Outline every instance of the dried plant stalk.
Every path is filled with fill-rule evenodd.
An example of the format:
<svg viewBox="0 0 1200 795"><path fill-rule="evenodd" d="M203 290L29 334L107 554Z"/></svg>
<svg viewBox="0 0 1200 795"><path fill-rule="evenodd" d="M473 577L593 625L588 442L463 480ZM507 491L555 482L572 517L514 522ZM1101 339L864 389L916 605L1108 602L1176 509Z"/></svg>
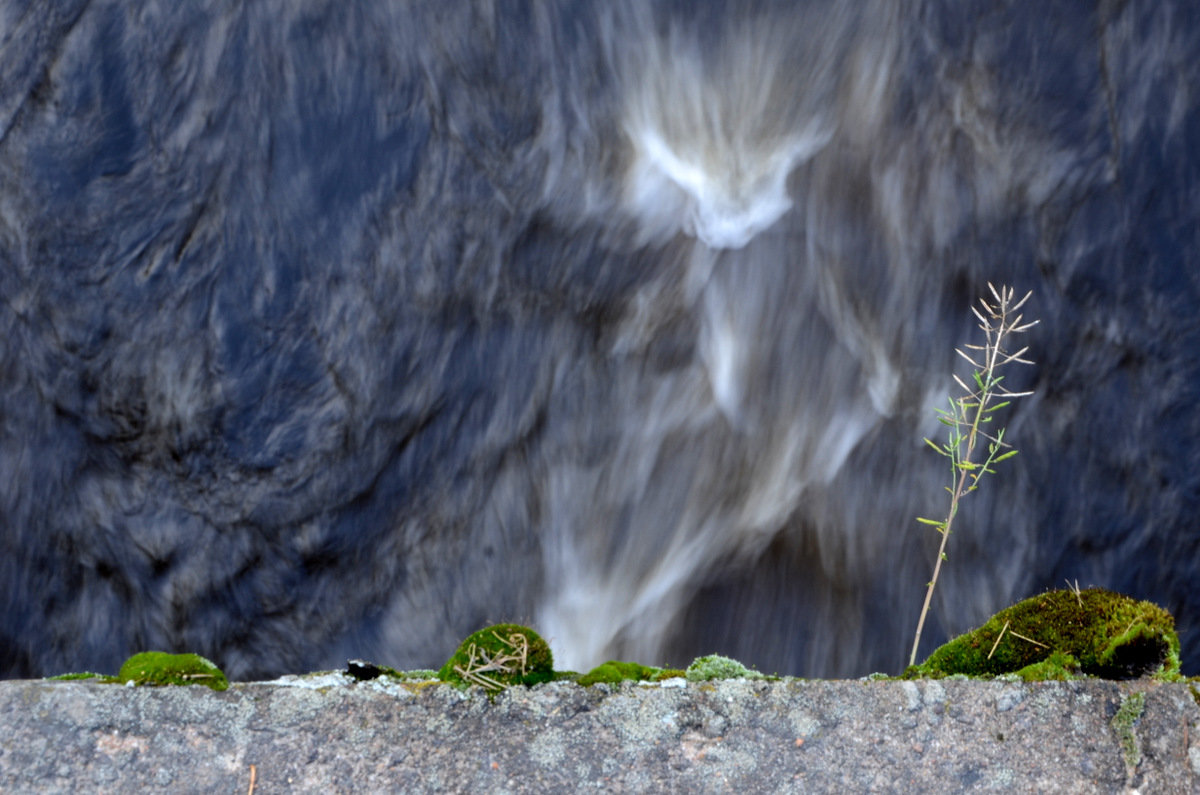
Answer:
<svg viewBox="0 0 1200 795"><path fill-rule="evenodd" d="M999 370L1010 363L1033 364L1023 356L1029 348L1023 347L1015 352L1007 352L1006 345L1010 336L1026 331L1039 321L1023 322L1019 311L1029 298L1031 292L1014 302L1014 290L1010 287L997 288L988 282L993 301L980 299L980 308L971 307L985 335L984 345L965 345L971 354L956 348L958 354L975 368L969 384L955 374L954 380L964 393L957 398L949 398L949 409L938 409L939 421L949 428L947 443L939 445L925 438L928 445L951 461L952 471L950 508L944 521L917 517L920 523L934 527L942 537L931 580L928 584L913 643L909 665L915 664L922 631L942 565L946 558L946 546L961 498L978 487L980 478L985 474L994 473L994 465L1017 454L1017 450L1005 443L1003 427L993 434L984 429L994 420L997 411L1008 406L1012 398L1027 396L1032 392L1012 392L1004 388ZM976 452L981 442L986 442L987 456L976 462Z"/></svg>

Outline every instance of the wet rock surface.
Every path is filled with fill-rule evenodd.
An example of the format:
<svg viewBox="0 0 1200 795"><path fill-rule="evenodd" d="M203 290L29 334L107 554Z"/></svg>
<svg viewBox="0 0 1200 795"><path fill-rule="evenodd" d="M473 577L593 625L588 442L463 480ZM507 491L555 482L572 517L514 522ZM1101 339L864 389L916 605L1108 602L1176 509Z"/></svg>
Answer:
<svg viewBox="0 0 1200 795"><path fill-rule="evenodd" d="M238 681L336 667L358 655L406 668L436 667L480 625L515 620L537 627L562 667L583 670L610 658L677 664L717 651L765 671L832 678L895 670L915 626L938 540L913 520L942 509L945 463L923 445L961 363L952 350L978 341L969 308L991 283L1032 291L1029 367L1004 385L1036 394L1002 412L1019 458L963 507L926 640L930 649L1023 597L1076 580L1156 602L1178 617L1184 669L1199 670L1200 452L1200 235L1200 2L1052 3L633 0L511 3L232 3L209 0L0 0L0 678L28 678L81 670L111 671L141 650L200 653Z"/></svg>
<svg viewBox="0 0 1200 795"><path fill-rule="evenodd" d="M1055 792L1200 792L1200 711L1190 684L1090 681L1035 683L940 681L730 681L582 687L566 682L509 690L490 701L482 691L380 680L357 682L339 674L237 685L222 693L199 687L135 688L74 682L19 681L0 685L0 710L9 720L0 745L0 791L126 791L161 789L177 792L439 792L478 791L743 792L804 791L917 792L989 790ZM1128 726L1115 719L1122 705L1141 693L1145 707Z"/></svg>

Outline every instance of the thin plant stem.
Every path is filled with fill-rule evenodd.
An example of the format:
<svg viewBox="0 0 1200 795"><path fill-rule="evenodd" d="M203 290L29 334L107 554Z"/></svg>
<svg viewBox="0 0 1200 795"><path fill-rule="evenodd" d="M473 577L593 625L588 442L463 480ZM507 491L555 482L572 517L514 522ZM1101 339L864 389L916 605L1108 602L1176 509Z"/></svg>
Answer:
<svg viewBox="0 0 1200 795"><path fill-rule="evenodd" d="M1014 302L1014 290L1010 287L997 288L987 283L994 302L980 299L980 309L971 308L985 334L985 345L965 345L975 356L956 348L957 353L975 368L970 386L955 374L954 379L964 392L959 398L949 398L950 410L938 409L939 421L950 428L947 443L939 445L925 438L926 443L951 461L953 477L947 490L952 496L945 520L917 519L922 524L934 526L942 536L931 579L928 584L914 638L909 664L914 666L922 632L942 566L946 559L946 548L960 502L964 496L977 488L982 475L994 472L993 465L1018 453L1003 441L1004 428L991 435L983 429L994 419L994 413L1010 404L1010 399L1033 394L1029 392L1013 393L1002 386L1003 376L997 372L1008 363L1033 364L1023 357L1028 349L1022 348L1014 353L1006 351L1005 344L1011 335L1024 332L1039 321L1023 323L1018 311L1027 301L1031 293ZM976 451L982 441L986 443L987 454L981 462L976 462Z"/></svg>

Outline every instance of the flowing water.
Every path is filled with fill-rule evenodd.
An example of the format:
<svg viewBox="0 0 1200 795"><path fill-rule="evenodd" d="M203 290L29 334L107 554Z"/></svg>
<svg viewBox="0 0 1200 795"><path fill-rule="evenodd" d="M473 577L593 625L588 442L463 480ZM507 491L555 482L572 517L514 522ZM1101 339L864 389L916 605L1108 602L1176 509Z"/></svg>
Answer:
<svg viewBox="0 0 1200 795"><path fill-rule="evenodd" d="M945 513L949 465L925 446L961 366L953 348L980 338L969 308L991 281L1035 292L1026 312L1043 320L1026 338L1037 366L1011 370L1007 386L1036 390L1001 415L1019 455L967 499L936 596L926 647L1029 594L1075 580L1157 600L1176 613L1194 669L1197 448L1197 208L1200 25L1188 3L1098 3L1032 8L928 2L381 4L362 9L321 3L81 5L35 19L0 3L3 32L38 30L50 49L8 43L11 79L0 81L0 351L4 644L0 670L12 675L115 666L125 654L152 646L203 652L240 677L333 666L354 655L402 667L439 665L460 638L488 621L528 621L551 641L559 668L584 669L614 657L675 666L716 651L779 673L835 677L904 665L938 538L914 518Z"/></svg>

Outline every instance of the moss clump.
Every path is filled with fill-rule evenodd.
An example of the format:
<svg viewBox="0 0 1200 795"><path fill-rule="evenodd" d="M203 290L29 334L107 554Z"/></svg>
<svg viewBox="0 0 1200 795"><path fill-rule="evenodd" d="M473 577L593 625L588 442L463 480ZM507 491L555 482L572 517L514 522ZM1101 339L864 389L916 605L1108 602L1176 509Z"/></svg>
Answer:
<svg viewBox="0 0 1200 795"><path fill-rule="evenodd" d="M1079 674L1109 679L1131 679L1153 674L1165 678L1179 678L1179 643L1171 615L1153 603L1137 600L1100 589L1051 591L1022 601L996 614L980 628L956 638L934 651L922 664L908 667L903 678L939 678L954 674L989 676L1015 673L1024 679L1068 678Z"/></svg>
<svg viewBox="0 0 1200 795"><path fill-rule="evenodd" d="M548 645L538 634L528 627L514 624L498 624L477 631L464 640L455 653L437 673L438 679L460 687L478 685L493 693L514 685L532 685L550 681L554 678L552 653Z"/></svg>
<svg viewBox="0 0 1200 795"><path fill-rule="evenodd" d="M592 669L577 679L577 683L584 687L599 683L607 683L614 684L624 681L652 681L661 669L643 665L638 663L610 660Z"/></svg>
<svg viewBox="0 0 1200 795"><path fill-rule="evenodd" d="M610 660L594 668L582 676L573 677L578 684L584 687L599 683L617 684L623 681L637 681L658 682L667 679L686 676L686 672L678 669L666 669L629 662Z"/></svg>
<svg viewBox="0 0 1200 795"><path fill-rule="evenodd" d="M152 651L132 655L121 667L114 681L133 682L138 685L183 685L200 684L219 691L227 689L228 681L223 672L212 662L196 654L173 654Z"/></svg>
<svg viewBox="0 0 1200 795"><path fill-rule="evenodd" d="M103 679L103 675L92 672L73 672L47 677L45 678L50 681L68 681L92 679Z"/></svg>
<svg viewBox="0 0 1200 795"><path fill-rule="evenodd" d="M763 674L749 669L738 661L718 655L710 655L695 659L686 671L686 678L693 682L717 679L727 679L748 678L752 679L765 678Z"/></svg>

